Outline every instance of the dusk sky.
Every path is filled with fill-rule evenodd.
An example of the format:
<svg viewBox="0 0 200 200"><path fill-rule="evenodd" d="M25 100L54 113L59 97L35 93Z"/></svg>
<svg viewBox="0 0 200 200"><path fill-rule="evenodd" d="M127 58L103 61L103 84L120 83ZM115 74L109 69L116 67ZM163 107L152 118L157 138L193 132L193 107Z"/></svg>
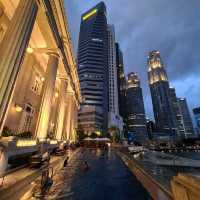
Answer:
<svg viewBox="0 0 200 200"><path fill-rule="evenodd" d="M191 109L196 106L200 106L199 96L200 90L200 16L200 0L112 0L104 0L107 8L108 23L114 24L116 33L116 38L120 45L124 55L125 73L134 72L138 72L140 77L142 86L146 112L148 117L153 118L153 115L151 99L147 78L147 60L148 52L155 49L160 51L171 86L176 87L177 97L186 97L191 111ZM65 0L66 11L68 18L71 35L73 42L75 55L76 55L78 43L78 37L80 25L80 20L81 14L100 2L96 0Z"/></svg>

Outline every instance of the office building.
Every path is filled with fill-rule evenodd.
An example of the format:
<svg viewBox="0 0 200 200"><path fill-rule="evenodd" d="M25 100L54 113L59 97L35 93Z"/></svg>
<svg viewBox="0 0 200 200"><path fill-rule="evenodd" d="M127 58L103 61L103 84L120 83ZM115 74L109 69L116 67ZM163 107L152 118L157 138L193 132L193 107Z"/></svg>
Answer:
<svg viewBox="0 0 200 200"><path fill-rule="evenodd" d="M192 136L193 136L194 132L194 130L193 126L192 121L189 110L186 99L184 98L178 98L178 101L180 109L181 114L183 118L184 129L185 131L185 136L186 138Z"/></svg>
<svg viewBox="0 0 200 200"><path fill-rule="evenodd" d="M109 90L108 83L109 85L108 59L108 36L107 27L106 8L104 3L100 1L100 3L83 14L81 18L81 22L79 38L78 55L78 71L83 99L79 113L78 117L79 123L79 128L83 129L85 133L89 135L96 132L96 133L105 134L107 133L108 121L108 108L109 104L108 100Z"/></svg>
<svg viewBox="0 0 200 200"><path fill-rule="evenodd" d="M109 104L108 123L108 127L117 127L120 131L120 133L123 129L123 121L121 116L119 116L119 111L118 92L118 85L117 72L116 57L115 38L115 33L114 26L112 25L108 25L108 56L109 74Z"/></svg>
<svg viewBox="0 0 200 200"><path fill-rule="evenodd" d="M183 117L180 107L178 99L176 95L176 93L175 88L171 87L170 88L170 96L172 103L174 111L176 116L177 124L178 131L178 135L181 137L185 135L185 131Z"/></svg>
<svg viewBox="0 0 200 200"><path fill-rule="evenodd" d="M176 115L174 111L172 102L170 96L169 85L168 78L161 59L159 51L153 51L149 53L148 62L148 77L151 94L153 106L155 120L156 126L160 132L171 133L175 134L177 131L177 124Z"/></svg>
<svg viewBox="0 0 200 200"><path fill-rule="evenodd" d="M193 109L193 113L195 118L195 122L196 128L195 126L197 134L200 134L200 107L197 107Z"/></svg>
<svg viewBox="0 0 200 200"><path fill-rule="evenodd" d="M148 139L147 132L146 123L146 119L144 105L142 91L142 89L140 85L140 81L138 76L137 74L132 72L128 74L127 87L126 96L127 108L127 117L128 131L130 132L134 132L136 135L136 140L137 140L142 143L143 143Z"/></svg>
<svg viewBox="0 0 200 200"><path fill-rule="evenodd" d="M118 93L119 115L122 116L124 123L126 124L127 119L126 110L126 79L124 71L123 54L118 43L116 43L116 57L117 73L118 89Z"/></svg>

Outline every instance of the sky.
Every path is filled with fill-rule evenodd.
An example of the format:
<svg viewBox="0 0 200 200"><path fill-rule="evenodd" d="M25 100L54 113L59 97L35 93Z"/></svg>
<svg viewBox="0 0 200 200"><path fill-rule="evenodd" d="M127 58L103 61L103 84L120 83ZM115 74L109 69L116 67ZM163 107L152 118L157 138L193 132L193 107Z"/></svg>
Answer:
<svg viewBox="0 0 200 200"><path fill-rule="evenodd" d="M199 13L200 4L200 0L104 0L107 7L108 24L115 24L116 39L119 43L124 56L125 73L133 72L137 72L140 77L144 100L146 113L147 117L153 118L152 102L147 79L147 57L150 50L159 50L166 69L171 86L176 88L177 97L186 97L192 116L192 108L200 106L200 11ZM65 0L65 7L72 39L74 48L75 56L77 51L79 31L80 27L81 14L100 2L96 0Z"/></svg>

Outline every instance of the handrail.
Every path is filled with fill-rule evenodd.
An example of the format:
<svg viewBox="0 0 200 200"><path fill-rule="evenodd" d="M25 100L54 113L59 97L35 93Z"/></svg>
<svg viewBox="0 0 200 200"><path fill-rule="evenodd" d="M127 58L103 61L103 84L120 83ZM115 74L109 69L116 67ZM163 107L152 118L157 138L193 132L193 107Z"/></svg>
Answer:
<svg viewBox="0 0 200 200"><path fill-rule="evenodd" d="M137 169L144 175L150 179L151 179L152 182L159 188L168 196L172 199L173 199L173 197L172 193L168 190L161 184L157 181L149 174L132 159L127 155L123 152L119 150L118 151L117 153L120 153L124 155L129 162L132 162Z"/></svg>

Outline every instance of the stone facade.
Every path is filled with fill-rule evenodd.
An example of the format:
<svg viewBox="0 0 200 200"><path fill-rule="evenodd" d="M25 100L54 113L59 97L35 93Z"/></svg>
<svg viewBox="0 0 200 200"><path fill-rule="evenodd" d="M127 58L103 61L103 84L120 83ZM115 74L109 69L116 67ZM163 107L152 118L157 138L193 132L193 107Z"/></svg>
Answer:
<svg viewBox="0 0 200 200"><path fill-rule="evenodd" d="M30 0L20 0L16 1L8 0L0 0L0 98L0 128L2 134L5 127L16 135L25 132L30 132L33 138L37 138L43 140L50 138L60 140L64 139L75 140L75 130L77 126L77 114L81 98L79 81L76 69L76 65L73 53L63 1L61 0L50 1Z"/></svg>

